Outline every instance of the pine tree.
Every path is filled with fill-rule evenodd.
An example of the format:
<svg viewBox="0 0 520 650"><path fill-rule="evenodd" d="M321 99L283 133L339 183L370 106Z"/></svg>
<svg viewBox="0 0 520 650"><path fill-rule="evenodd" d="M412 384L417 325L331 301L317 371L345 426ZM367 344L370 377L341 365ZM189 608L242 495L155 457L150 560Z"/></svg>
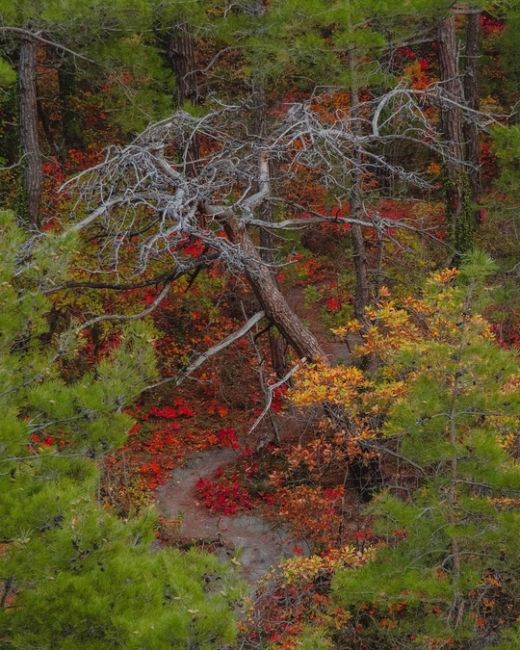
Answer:
<svg viewBox="0 0 520 650"><path fill-rule="evenodd" d="M38 83L38 65L45 64L57 68L62 119L62 142L53 146L52 156L59 150L62 156L70 148L86 142L74 108L74 96L81 81L91 93L104 83L106 91L95 98L111 117L111 122L126 134L142 129L150 120L162 118L169 111L168 72L151 36L154 18L154 3L144 0L105 3L89 0L69 2L41 2L37 0L14 2L7 0L0 3L0 75L11 77L13 67L17 70L18 83L16 119L19 123L20 143L24 174L20 204L25 209L18 215L27 228L40 227L40 208L43 180L42 166L44 146L39 135L40 122L50 136Z"/></svg>
<svg viewBox="0 0 520 650"><path fill-rule="evenodd" d="M399 395L387 405L382 433L400 440L399 455L421 471L420 485L411 499L389 488L378 495L369 509L375 520L374 529L384 543L377 549L375 560L357 569L339 571L333 583L337 601L354 612L359 625L352 647L395 648L455 647L459 648L488 647L497 636L497 629L516 641L503 647L517 647L518 637L508 626L514 624L518 599L519 515L517 506L520 487L520 475L509 449L515 436L520 409L520 367L514 355L495 344L490 328L478 312L485 294L484 279L494 268L486 257L477 253L467 260L459 275L454 271L439 272L427 285L423 301L409 300L401 310L390 302L374 314L376 324L367 337L384 357L384 366L371 391Z"/></svg>
<svg viewBox="0 0 520 650"><path fill-rule="evenodd" d="M0 213L1 250L0 281L0 400L2 415L0 434L0 647L7 649L179 648L222 649L235 638L232 605L238 593L228 573L215 557L195 551L153 550L155 519L152 511L124 522L100 506L95 498L100 478L100 464L105 454L124 442L132 421L123 409L155 375L154 360L150 344L151 333L143 322L125 330L120 347L83 376L75 377L74 362L82 348L77 336L68 332L49 342L47 322L48 303L42 291L65 274L66 259L76 244L71 238L45 238L39 242L26 241L10 213Z"/></svg>

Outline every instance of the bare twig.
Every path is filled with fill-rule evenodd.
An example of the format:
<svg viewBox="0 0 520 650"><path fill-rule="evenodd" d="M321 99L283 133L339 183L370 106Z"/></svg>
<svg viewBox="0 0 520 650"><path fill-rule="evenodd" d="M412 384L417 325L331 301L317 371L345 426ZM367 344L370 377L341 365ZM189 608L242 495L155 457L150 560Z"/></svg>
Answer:
<svg viewBox="0 0 520 650"><path fill-rule="evenodd" d="M250 435L258 426L269 411L271 407L275 390L289 381L289 380L306 361L304 357L284 375L279 381L266 387L267 400L263 410L249 430Z"/></svg>

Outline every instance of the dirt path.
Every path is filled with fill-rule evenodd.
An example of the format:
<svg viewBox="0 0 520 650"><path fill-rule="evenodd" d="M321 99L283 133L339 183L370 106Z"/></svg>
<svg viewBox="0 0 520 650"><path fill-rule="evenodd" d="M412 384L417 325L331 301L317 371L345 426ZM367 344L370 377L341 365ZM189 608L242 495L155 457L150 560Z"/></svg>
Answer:
<svg viewBox="0 0 520 650"><path fill-rule="evenodd" d="M269 568L278 564L281 559L294 555L293 547L297 545L307 550L307 544L292 537L284 530L274 528L265 520L253 514L239 514L232 516L224 516L213 513L197 501L196 484L199 478L212 478L218 468L233 462L237 456L236 452L230 449L211 448L196 454L187 460L185 465L174 470L169 481L157 490L156 501L159 512L167 517L183 516L179 531L179 539L186 541L197 540L218 541L221 545L219 554L223 559L233 557L234 562L238 562L240 573L253 587Z"/></svg>
<svg viewBox="0 0 520 650"><path fill-rule="evenodd" d="M317 307L313 305L307 306L305 299L305 287L296 285L290 288L284 294L289 305L302 321L306 323L318 340L324 351L333 365L339 362L348 363L351 356L346 344L335 338L329 328L325 325L320 317Z"/></svg>

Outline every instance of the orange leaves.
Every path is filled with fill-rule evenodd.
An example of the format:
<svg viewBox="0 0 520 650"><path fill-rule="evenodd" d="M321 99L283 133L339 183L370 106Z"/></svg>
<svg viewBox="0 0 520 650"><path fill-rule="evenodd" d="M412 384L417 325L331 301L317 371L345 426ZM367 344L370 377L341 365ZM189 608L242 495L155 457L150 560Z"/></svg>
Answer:
<svg viewBox="0 0 520 650"><path fill-rule="evenodd" d="M436 80L431 75L427 74L425 65L420 61L416 61L408 65L404 69L404 75L410 79L411 87L416 90L421 90L426 88Z"/></svg>
<svg viewBox="0 0 520 650"><path fill-rule="evenodd" d="M275 500L277 504L277 516L287 522L303 537L322 549L327 549L336 539L341 526L342 516L339 508L344 492L343 488L339 487L333 491L302 485L294 487L285 487L278 490L275 495Z"/></svg>
<svg viewBox="0 0 520 650"><path fill-rule="evenodd" d="M429 280L430 283L437 284L445 285L449 284L460 275L459 270L454 268L447 268L432 274Z"/></svg>
<svg viewBox="0 0 520 650"><path fill-rule="evenodd" d="M427 173L432 176L436 178L440 177L441 173L442 173L442 169L441 165L437 162L433 161L428 165L427 169Z"/></svg>
<svg viewBox="0 0 520 650"><path fill-rule="evenodd" d="M291 473L301 472L306 472L313 481L319 482L332 466L341 465L345 462L346 455L346 451L344 447L345 437L344 433L338 433L331 439L327 439L322 435L311 440L306 444L299 444L295 446L288 451L287 459L288 467L287 471Z"/></svg>
<svg viewBox="0 0 520 650"><path fill-rule="evenodd" d="M211 415L215 415L216 413L219 417L224 418L228 415L229 410L227 406L222 404L217 403L215 400L211 400L207 412Z"/></svg>

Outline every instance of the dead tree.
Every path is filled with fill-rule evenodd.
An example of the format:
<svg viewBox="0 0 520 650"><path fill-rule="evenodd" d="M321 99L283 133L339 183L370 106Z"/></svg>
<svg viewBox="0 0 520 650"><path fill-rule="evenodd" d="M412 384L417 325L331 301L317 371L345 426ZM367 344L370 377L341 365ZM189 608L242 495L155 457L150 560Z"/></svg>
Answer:
<svg viewBox="0 0 520 650"><path fill-rule="evenodd" d="M170 118L148 128L127 146L109 148L104 162L80 174L65 185L67 190L76 189L79 212L91 211L69 228L79 231L87 230L90 237L100 242L94 270L116 273L119 283L123 280L120 259L124 250L126 279L133 282L164 264L177 274L193 266L193 259L183 251L189 241L199 241L204 249L207 263L216 263L247 280L257 298L263 313L300 357L327 360L319 342L289 306L276 283L273 271L279 264L262 256L256 237L259 230L278 233L324 222L341 222L364 228L375 228L383 238L388 228L409 228L417 232L417 224L386 220L362 203L356 211L341 217L314 212L309 206L299 206L284 197L283 188L295 180L303 168L310 170L327 191L341 201L349 198L358 173L369 175L382 168L403 182L425 189L429 187L427 174L393 165L381 153L389 143L400 141L427 148L436 156L442 156L450 162L452 154L422 108L427 101L437 105L454 101L444 95L442 85L420 92L399 85L385 95L359 106L358 112L349 107L325 118L318 108L319 95L301 103L294 103L270 118L263 137L259 138L251 129L251 114L255 109L251 102L238 105L217 105L204 116L196 117L180 110ZM195 133L205 139L207 153L193 171L186 152ZM284 170L283 184L278 178L276 194L270 181L270 168L274 163ZM270 208L275 205L284 206L284 217L274 219ZM132 250L132 267L127 267Z"/></svg>
<svg viewBox="0 0 520 650"><path fill-rule="evenodd" d="M368 274L368 266L366 246L362 228L359 224L352 224L352 237L354 256L354 267L356 280L354 302L354 313L365 331L367 325L365 310L370 301L370 286ZM359 220L363 213L362 188L363 179L362 160L361 148L354 143L353 154L353 160L352 179L350 195L350 213ZM351 89L350 93L352 117L352 128L354 136L358 139L362 136L362 125L360 111L360 105L357 75L357 58L353 49L349 57L351 77Z"/></svg>
<svg viewBox="0 0 520 650"><path fill-rule="evenodd" d="M261 258L257 248L247 231L236 219L230 218L226 220L225 227L231 242L236 244L248 259L248 264L245 270L245 274L259 302L268 318L278 329L286 341L290 344L300 357L326 361L327 357L316 338L289 306L273 277L272 270Z"/></svg>

